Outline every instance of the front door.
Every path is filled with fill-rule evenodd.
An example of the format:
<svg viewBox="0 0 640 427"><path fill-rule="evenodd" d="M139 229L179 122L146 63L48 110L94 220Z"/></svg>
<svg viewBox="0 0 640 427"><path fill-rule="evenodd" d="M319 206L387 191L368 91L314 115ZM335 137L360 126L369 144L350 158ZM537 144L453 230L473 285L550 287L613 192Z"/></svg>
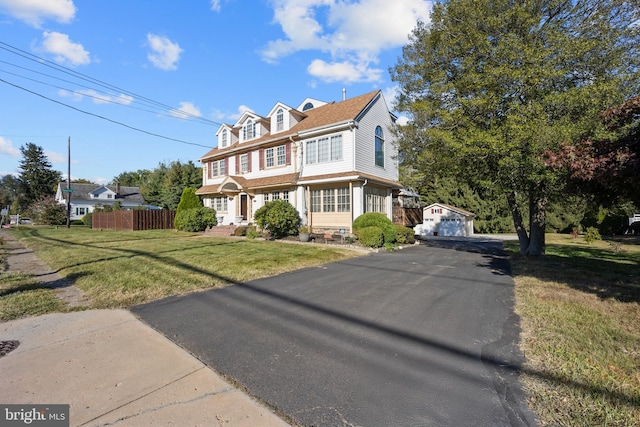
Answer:
<svg viewBox="0 0 640 427"><path fill-rule="evenodd" d="M248 219L247 214L248 202L248 198L247 194L241 194L240 197L240 215L242 216L243 220L247 220Z"/></svg>

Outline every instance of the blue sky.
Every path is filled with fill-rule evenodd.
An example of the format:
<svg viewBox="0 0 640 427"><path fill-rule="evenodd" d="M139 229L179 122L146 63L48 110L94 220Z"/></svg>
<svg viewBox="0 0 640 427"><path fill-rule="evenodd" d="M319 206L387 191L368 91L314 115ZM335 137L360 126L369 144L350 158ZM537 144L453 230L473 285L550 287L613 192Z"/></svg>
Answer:
<svg viewBox="0 0 640 427"><path fill-rule="evenodd" d="M20 147L29 142L42 146L54 168L67 175L67 141L71 139L71 176L105 184L122 172L155 168L160 162L195 161L216 144L215 135L220 123L233 123L245 109L264 116L279 101L296 108L307 96L327 102L341 100L344 87L349 98L380 88L391 105L395 90L387 69L395 64L417 20L428 21L431 3L423 0L188 0L176 0L0 0L0 175L19 173Z"/></svg>

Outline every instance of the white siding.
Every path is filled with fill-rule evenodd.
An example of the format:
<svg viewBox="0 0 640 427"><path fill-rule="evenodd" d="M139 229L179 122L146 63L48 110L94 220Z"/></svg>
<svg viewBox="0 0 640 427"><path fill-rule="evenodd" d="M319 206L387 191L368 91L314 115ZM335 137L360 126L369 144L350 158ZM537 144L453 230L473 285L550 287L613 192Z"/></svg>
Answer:
<svg viewBox="0 0 640 427"><path fill-rule="evenodd" d="M355 165L357 170L366 173L378 176L389 180L398 181L398 175L397 160L393 157L397 157L397 148L394 142L394 136L392 132L392 128L393 124L382 94L367 113L360 121L356 133L356 153L355 157L356 161ZM379 124L382 128L384 133L384 168L375 165L375 129Z"/></svg>

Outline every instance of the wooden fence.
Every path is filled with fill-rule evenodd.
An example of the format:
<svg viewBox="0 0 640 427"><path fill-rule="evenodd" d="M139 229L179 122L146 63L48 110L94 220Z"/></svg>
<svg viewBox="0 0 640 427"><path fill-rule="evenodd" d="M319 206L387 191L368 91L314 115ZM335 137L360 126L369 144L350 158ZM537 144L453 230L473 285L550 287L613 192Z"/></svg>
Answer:
<svg viewBox="0 0 640 427"><path fill-rule="evenodd" d="M406 226L413 227L423 222L423 212L422 208L409 208L393 206L393 220L394 224Z"/></svg>
<svg viewBox="0 0 640 427"><path fill-rule="evenodd" d="M92 215L92 229L99 229L130 230L128 231L158 229L174 229L174 220L176 211L170 210L120 210L113 212L94 212Z"/></svg>

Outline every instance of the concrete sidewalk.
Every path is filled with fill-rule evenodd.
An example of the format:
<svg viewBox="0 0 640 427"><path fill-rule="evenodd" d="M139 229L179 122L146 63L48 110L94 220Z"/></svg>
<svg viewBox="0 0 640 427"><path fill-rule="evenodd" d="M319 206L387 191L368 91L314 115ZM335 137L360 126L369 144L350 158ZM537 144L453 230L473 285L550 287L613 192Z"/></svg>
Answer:
<svg viewBox="0 0 640 427"><path fill-rule="evenodd" d="M167 425L188 426L287 426L287 424L265 407L230 385L202 363L162 335L141 322L127 310L90 310L64 314L51 314L0 323L0 341L16 340L20 342L17 348L0 358L0 404L70 404L70 426L163 426Z"/></svg>

